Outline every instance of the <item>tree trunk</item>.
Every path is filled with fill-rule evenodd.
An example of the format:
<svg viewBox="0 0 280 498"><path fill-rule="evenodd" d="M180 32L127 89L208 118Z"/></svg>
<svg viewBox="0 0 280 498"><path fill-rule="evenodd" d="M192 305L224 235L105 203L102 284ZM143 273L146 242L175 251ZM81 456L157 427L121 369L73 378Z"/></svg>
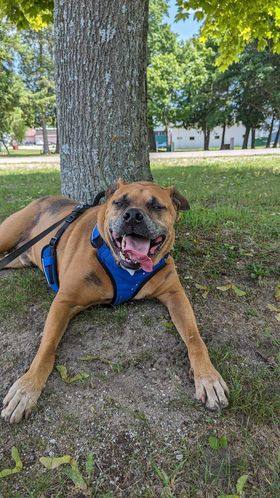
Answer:
<svg viewBox="0 0 280 498"><path fill-rule="evenodd" d="M168 124L166 124L165 127L166 143L166 151L170 150L168 148L169 145L168 142L168 137L169 139L168 134Z"/></svg>
<svg viewBox="0 0 280 498"><path fill-rule="evenodd" d="M266 148L270 148L271 141L272 135L274 124L275 117L273 114L269 129L269 133L267 138L266 147Z"/></svg>
<svg viewBox="0 0 280 498"><path fill-rule="evenodd" d="M206 129L203 130L204 138L204 149L205 151L209 150L210 136L210 130Z"/></svg>
<svg viewBox="0 0 280 498"><path fill-rule="evenodd" d="M47 129L45 119L43 116L41 120L42 125L43 139L43 154L50 154L50 152L48 140Z"/></svg>
<svg viewBox="0 0 280 498"><path fill-rule="evenodd" d="M246 126L243 142L242 147L242 149L247 149L248 147L248 143L250 130L250 126Z"/></svg>
<svg viewBox="0 0 280 498"><path fill-rule="evenodd" d="M153 128L152 126L148 126L148 130L149 146L149 151L151 152L155 152L156 150L156 142Z"/></svg>
<svg viewBox="0 0 280 498"><path fill-rule="evenodd" d="M222 137L221 141L220 150L223 150L225 141L226 123L225 125L224 123L222 130Z"/></svg>
<svg viewBox="0 0 280 498"><path fill-rule="evenodd" d="M60 151L59 148L60 150L59 145L59 135L58 124L56 121L56 141L55 154L59 154Z"/></svg>
<svg viewBox="0 0 280 498"><path fill-rule="evenodd" d="M279 123L278 128L273 145L273 148L277 148L280 136L280 120Z"/></svg>
<svg viewBox="0 0 280 498"><path fill-rule="evenodd" d="M55 0L55 44L57 101L60 144L62 193L82 202L91 202L96 192L108 187L119 177L129 181L153 179L149 167L148 136L146 116L147 106L146 77L147 55L148 0L83 0Z"/></svg>
<svg viewBox="0 0 280 498"><path fill-rule="evenodd" d="M1 141L3 144L6 150L8 156L9 154L10 156L10 152L9 149L4 140L1 140Z"/></svg>
<svg viewBox="0 0 280 498"><path fill-rule="evenodd" d="M255 147L255 128L252 127L251 132L251 149L254 149Z"/></svg>

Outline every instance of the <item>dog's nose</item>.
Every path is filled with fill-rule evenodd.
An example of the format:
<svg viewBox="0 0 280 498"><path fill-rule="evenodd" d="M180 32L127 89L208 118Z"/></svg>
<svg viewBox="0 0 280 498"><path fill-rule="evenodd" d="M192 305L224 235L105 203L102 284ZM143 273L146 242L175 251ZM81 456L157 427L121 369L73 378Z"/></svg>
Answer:
<svg viewBox="0 0 280 498"><path fill-rule="evenodd" d="M138 223L142 222L144 217L140 210L139 210L136 208L130 208L126 210L126 211L123 215L123 219L125 223Z"/></svg>

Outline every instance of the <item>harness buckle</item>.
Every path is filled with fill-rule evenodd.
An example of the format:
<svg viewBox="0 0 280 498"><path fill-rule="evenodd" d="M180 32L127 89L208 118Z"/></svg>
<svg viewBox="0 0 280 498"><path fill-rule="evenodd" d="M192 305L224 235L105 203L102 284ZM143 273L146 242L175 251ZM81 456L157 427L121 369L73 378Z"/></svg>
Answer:
<svg viewBox="0 0 280 498"><path fill-rule="evenodd" d="M58 238L57 240L57 237L52 237L49 243L50 246L54 247L57 242Z"/></svg>
<svg viewBox="0 0 280 498"><path fill-rule="evenodd" d="M78 212L73 213L73 212L66 218L65 222L67 223L71 223L77 218Z"/></svg>

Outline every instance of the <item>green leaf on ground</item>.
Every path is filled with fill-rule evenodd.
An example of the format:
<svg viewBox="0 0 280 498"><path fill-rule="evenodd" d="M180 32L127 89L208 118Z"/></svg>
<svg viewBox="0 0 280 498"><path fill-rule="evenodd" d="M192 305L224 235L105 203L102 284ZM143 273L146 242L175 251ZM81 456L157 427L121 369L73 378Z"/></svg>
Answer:
<svg viewBox="0 0 280 498"><path fill-rule="evenodd" d="M236 295L241 297L247 294L246 293L246 292L239 288L234 284L232 284L232 289Z"/></svg>
<svg viewBox="0 0 280 498"><path fill-rule="evenodd" d="M86 468L87 474L89 478L92 476L94 468L94 456L92 452L90 452L87 457L86 464Z"/></svg>
<svg viewBox="0 0 280 498"><path fill-rule="evenodd" d="M244 488L245 485L247 481L249 476L247 475L242 475L238 480L236 486L237 493L241 496L243 492Z"/></svg>
<svg viewBox="0 0 280 498"><path fill-rule="evenodd" d="M224 495L219 495L218 498L242 498L244 488L249 476L247 475L242 475L237 481L236 488L237 494Z"/></svg>
<svg viewBox="0 0 280 498"><path fill-rule="evenodd" d="M228 448L227 447L228 445L227 437L224 435L220 437L213 436L209 436L208 441L209 444L211 448L215 450Z"/></svg>
<svg viewBox="0 0 280 498"><path fill-rule="evenodd" d="M11 468L4 469L1 471L0 472L0 478L4 478L17 473L21 471L23 468L23 464L20 458L19 453L16 447L12 447L11 453L12 459L13 459L15 463L15 467Z"/></svg>
<svg viewBox="0 0 280 498"><path fill-rule="evenodd" d="M73 376L72 377L68 375L67 368L63 365L57 365L56 368L60 375L63 381L67 383L71 383L75 382L82 381L86 380L89 376L89 374L82 372L77 374Z"/></svg>
<svg viewBox="0 0 280 498"><path fill-rule="evenodd" d="M70 465L70 468L65 470L65 474L70 478L77 488L85 490L87 489L87 485L79 469L76 461L69 455L64 455L59 457L42 457L39 459L42 465L46 467L47 469L52 470L57 468L62 465Z"/></svg>

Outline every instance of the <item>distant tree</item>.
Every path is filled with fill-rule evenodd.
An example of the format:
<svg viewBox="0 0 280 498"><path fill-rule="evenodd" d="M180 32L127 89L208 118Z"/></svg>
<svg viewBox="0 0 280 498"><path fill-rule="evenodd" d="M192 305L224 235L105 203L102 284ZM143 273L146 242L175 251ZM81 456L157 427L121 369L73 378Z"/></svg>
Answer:
<svg viewBox="0 0 280 498"><path fill-rule="evenodd" d="M217 60L218 65L224 68L228 67L232 62L236 61L245 48L247 44L253 41L257 41L258 50L268 49L273 52L280 53L280 11L279 0L257 0L244 2L244 0L213 0L209 1L199 0L177 0L177 4L179 8L177 19L184 19L190 16L192 12L197 20L202 22L201 37L203 41L210 39L215 41L219 46L219 56Z"/></svg>
<svg viewBox="0 0 280 498"><path fill-rule="evenodd" d="M243 143L243 148L247 148L250 131L251 129L251 147L254 148L255 144L255 130L264 124L271 111L271 106L276 105L276 97L274 101L274 94L277 89L273 90L272 85L275 70L271 61L271 55L265 51L259 52L254 43L246 48L239 61L234 67L235 75L234 92L234 98L236 109L236 117L237 121L241 121L245 127L245 131ZM276 57L280 59L280 55Z"/></svg>
<svg viewBox="0 0 280 498"><path fill-rule="evenodd" d="M178 91L179 91L182 85L182 74L181 67L175 54L167 53L163 53L165 54L153 56L147 72L148 76L148 115L153 124L152 126L161 124L164 126L166 135L166 143L168 143L168 128L171 122L176 119L175 112L175 103Z"/></svg>
<svg viewBox="0 0 280 498"><path fill-rule="evenodd" d="M18 41L16 33L8 23L0 21L0 141L6 148L8 153L7 140L12 137L20 139L22 135L19 128L23 129L23 125L21 107L27 104L28 95L22 81L14 70L14 61L18 45ZM17 125L17 120L20 116L21 123Z"/></svg>
<svg viewBox="0 0 280 498"><path fill-rule="evenodd" d="M49 154L49 148L47 130L47 125L54 125L56 118L54 72L53 45L54 44L52 27L50 26L39 31L27 30L20 32L21 48L19 55L19 71L27 88L31 95L31 110L32 116L31 120L33 125L42 127L43 137L43 153Z"/></svg>
<svg viewBox="0 0 280 498"><path fill-rule="evenodd" d="M229 122L230 118L229 105L227 101L227 85L224 75L221 80L221 74L218 70L215 63L217 57L215 46L210 44L206 45L202 44L196 39L185 43L182 50L181 61L181 65L183 73L183 84L181 92L179 94L176 117L178 122L181 122L186 129L195 128L202 130L204 138L204 150L209 150L210 134L212 129L219 124Z"/></svg>
<svg viewBox="0 0 280 498"><path fill-rule="evenodd" d="M178 50L178 44L177 35L171 31L170 23L167 22L168 10L168 0L150 0L149 9L148 49L148 126L149 146L150 150L156 150L156 145L154 131L155 126L166 123L166 117L163 112L163 107L166 103L167 93L166 95L167 80L163 85L159 79L167 77L170 80L169 74L172 67L166 67L164 72L164 67L166 63L171 64L175 63L174 71L178 70L178 65L175 55ZM170 92L168 99L170 102L173 88L169 86ZM177 79L174 73L173 83ZM161 100L160 96L164 98L165 102ZM165 86L165 90L163 92L163 86Z"/></svg>

